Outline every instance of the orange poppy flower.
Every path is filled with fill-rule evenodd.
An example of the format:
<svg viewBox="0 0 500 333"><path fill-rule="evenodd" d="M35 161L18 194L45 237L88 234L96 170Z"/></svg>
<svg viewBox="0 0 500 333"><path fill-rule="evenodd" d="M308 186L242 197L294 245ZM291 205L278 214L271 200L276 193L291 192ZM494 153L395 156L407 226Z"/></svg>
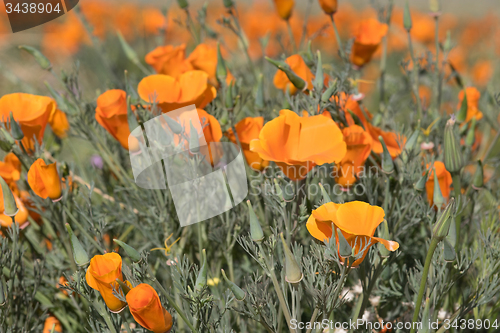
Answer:
<svg viewBox="0 0 500 333"><path fill-rule="evenodd" d="M45 129L49 119L50 114L56 109L56 103L52 98L22 93L16 93L12 94L6 95L0 98L0 119L2 116L4 121L8 119L11 111L15 120L19 123L25 137L21 140L27 151L33 151L35 147L35 138L40 144L42 141Z"/></svg>
<svg viewBox="0 0 500 333"><path fill-rule="evenodd" d="M43 159L39 158L32 164L28 172L28 182L32 190L39 196L45 200L48 196L53 202L57 201L61 198L62 194L61 185L61 181L57 169L56 163L54 163L47 165Z"/></svg>
<svg viewBox="0 0 500 333"><path fill-rule="evenodd" d="M126 92L119 89L113 89L105 92L98 97L95 117L98 123L104 128L120 143L123 148L134 151L138 149L138 143L132 147L129 147L129 139L130 131L128 123L127 107Z"/></svg>
<svg viewBox="0 0 500 333"><path fill-rule="evenodd" d="M0 175L8 184L12 184L20 179L21 168L21 164L19 160L15 154L11 152L4 157L4 162L0 161Z"/></svg>
<svg viewBox="0 0 500 333"><path fill-rule="evenodd" d="M329 118L322 115L307 117L301 117L289 110L280 110L280 116L265 124L260 133L258 139L250 141L250 150L259 154L262 159L275 162L289 179L296 180L303 179L314 166L326 163L339 163L346 154L346 145L343 139L342 133L335 122Z"/></svg>
<svg viewBox="0 0 500 333"><path fill-rule="evenodd" d="M138 323L143 327L155 333L166 333L170 331L173 323L171 314L166 310L163 307L157 293L149 284L142 283L133 288L127 293L126 298L130 311L137 323Z"/></svg>
<svg viewBox="0 0 500 333"><path fill-rule="evenodd" d="M479 100L482 94L474 87L468 87L465 92L467 97L467 114L465 122L469 122L472 118L476 118L476 120L480 120L483 116L482 112L478 108ZM459 102L457 108L460 109L464 96L464 91L462 90L459 94Z"/></svg>
<svg viewBox="0 0 500 333"><path fill-rule="evenodd" d="M426 190L427 196L430 206L434 205L433 204L434 188L434 172L436 172L436 177L437 177L440 189L443 196L447 203L449 198L451 190L450 188L452 184L452 178L451 173L447 171L443 162L439 161L435 161L432 166L427 165L428 170L430 168L428 179L426 183Z"/></svg>
<svg viewBox="0 0 500 333"><path fill-rule="evenodd" d="M343 92L338 96L333 97L338 103L340 108L344 113L345 118L348 125L350 126L356 124L350 112L359 118L365 130L368 130L368 125L373 116L366 108L361 106L353 97L353 95L348 95Z"/></svg>
<svg viewBox="0 0 500 333"><path fill-rule="evenodd" d="M57 318L53 316L49 316L45 321L43 331L42 333L46 333L59 332L59 333L63 332L62 327L60 322Z"/></svg>
<svg viewBox="0 0 500 333"><path fill-rule="evenodd" d="M175 46L170 45L164 46L160 46L156 48L145 56L146 63L153 67L158 74L163 74L168 75L174 77L178 77L183 73L189 70L193 69L188 62L185 62L185 58L186 52L185 53L186 44L181 44L183 45Z"/></svg>
<svg viewBox="0 0 500 333"><path fill-rule="evenodd" d="M343 129L344 140L346 144L347 148L346 154L338 166L336 178L336 182L343 187L348 187L354 184L357 175L358 177L363 170L364 163L370 154L373 140L368 132L358 125L352 125Z"/></svg>
<svg viewBox="0 0 500 333"><path fill-rule="evenodd" d="M300 55L296 54L289 57L284 61L290 66L291 70L306 82L307 89L311 90L313 87L312 81L313 77L313 74ZM287 76L282 70L278 70L275 75L273 81L275 87L284 91L285 92L289 89L291 95L297 94L298 90L290 81Z"/></svg>
<svg viewBox="0 0 500 333"><path fill-rule="evenodd" d="M351 61L355 66L361 67L369 62L381 42L383 37L387 34L388 28L387 24L381 23L375 19L369 19L361 22L357 31L351 53Z"/></svg>
<svg viewBox="0 0 500 333"><path fill-rule="evenodd" d="M70 127L66 114L60 110L56 108L50 115L48 121L54 134L60 138L64 138L68 135L66 134Z"/></svg>
<svg viewBox="0 0 500 333"><path fill-rule="evenodd" d="M472 77L474 82L481 86L485 86L490 80L494 72L494 67L491 61L489 60L483 60L476 63L471 70L472 72Z"/></svg>
<svg viewBox="0 0 500 333"><path fill-rule="evenodd" d="M239 140L243 150L243 153L249 166L253 169L257 171L261 171L269 165L269 161L266 161L261 158L258 153L250 151L250 142L255 139L258 139L260 131L262 130L264 123L264 117L247 117L240 121L234 126ZM235 144L237 144L236 136L230 128L225 135Z"/></svg>
<svg viewBox="0 0 500 333"><path fill-rule="evenodd" d="M181 75L178 79L171 76L158 74L149 76L142 79L138 86L138 92L140 97L145 101L151 103L156 101L163 112L171 111L188 105L195 104L197 108L203 108L213 100L216 96L216 90L212 85L208 83L208 74L202 71L189 71Z"/></svg>
<svg viewBox="0 0 500 333"><path fill-rule="evenodd" d="M377 154L383 154L383 148L381 143L379 140L379 135L383 138L391 157L394 158L400 155L404 146L406 142L406 137L393 132L388 132L381 130L381 129L370 124L368 124L368 131L372 137L373 141L372 147L372 151Z"/></svg>
<svg viewBox="0 0 500 333"><path fill-rule="evenodd" d="M279 16L284 20L288 20L291 17L294 6L294 0L274 0L275 6Z"/></svg>
<svg viewBox="0 0 500 333"><path fill-rule="evenodd" d="M319 0L319 3L322 9L326 14L330 15L334 14L337 10L338 6L338 0Z"/></svg>
<svg viewBox="0 0 500 333"><path fill-rule="evenodd" d="M187 59L187 61L194 70L199 70L203 71L208 74L209 80L214 85L217 83L216 78L217 56L217 52L216 48L207 44L201 43L193 50Z"/></svg>
<svg viewBox="0 0 500 333"><path fill-rule="evenodd" d="M379 242L383 244L388 251L394 251L399 248L399 244L395 242L373 236L378 226L384 219L385 214L383 208L376 206L372 206L366 202L356 201L340 204L330 202L325 204L313 211L307 222L306 226L310 234L315 238L321 241L328 241L332 236L332 225L336 228L340 229L345 238L354 250L355 256L368 245L360 258L354 261L353 267L358 266L364 259L370 247ZM340 257L343 263L345 258Z"/></svg>
<svg viewBox="0 0 500 333"><path fill-rule="evenodd" d="M113 293L113 286L118 290L118 284L115 279L123 281L122 268L122 257L117 253L111 252L113 253L107 253L103 255L97 255L92 258L89 266L86 272L86 280L88 285L92 288L99 291L109 309L113 312L118 312L126 306L126 303L118 299Z"/></svg>

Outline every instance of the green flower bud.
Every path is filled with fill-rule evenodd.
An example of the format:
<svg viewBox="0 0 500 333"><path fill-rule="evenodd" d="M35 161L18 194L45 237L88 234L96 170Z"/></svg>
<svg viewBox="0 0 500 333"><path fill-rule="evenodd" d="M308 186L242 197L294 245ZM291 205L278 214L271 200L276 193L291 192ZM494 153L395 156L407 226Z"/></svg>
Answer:
<svg viewBox="0 0 500 333"><path fill-rule="evenodd" d="M484 178L483 169L483 165L481 160L478 160L477 163L476 170L473 179L472 187L477 190L481 189L484 185Z"/></svg>
<svg viewBox="0 0 500 333"><path fill-rule="evenodd" d="M220 43L217 43L217 59L216 76L218 80L221 85L224 81L224 84L227 76L227 68L224 60L221 53L220 47Z"/></svg>
<svg viewBox="0 0 500 333"><path fill-rule="evenodd" d="M16 203L14 196L10 188L3 178L1 176L0 178L0 183L3 195L4 205L4 214L8 216L13 217L17 214L19 210Z"/></svg>
<svg viewBox="0 0 500 333"><path fill-rule="evenodd" d="M235 297L238 301L243 301L246 297L246 292L239 287L234 283L228 279L223 269L221 269L222 275L224 279L229 286L229 288L232 292Z"/></svg>
<svg viewBox="0 0 500 333"><path fill-rule="evenodd" d="M475 135L476 121L476 117L472 118L469 129L468 129L465 141L465 145L469 147L472 147L475 141Z"/></svg>
<svg viewBox="0 0 500 333"><path fill-rule="evenodd" d="M440 4L440 0L429 0L429 7L430 11L435 13L439 12L441 7Z"/></svg>
<svg viewBox="0 0 500 333"><path fill-rule="evenodd" d="M12 136L15 140L21 140L24 138L24 134L19 124L14 120L13 114L14 113L10 112L10 128Z"/></svg>
<svg viewBox="0 0 500 333"><path fill-rule="evenodd" d="M168 126L174 134L178 135L182 133L183 129L182 127L178 122L174 120L169 116L165 114L163 116Z"/></svg>
<svg viewBox="0 0 500 333"><path fill-rule="evenodd" d="M404 11L404 16L403 21L404 23L404 27L409 33L412 28L412 20L409 5L408 1L406 1Z"/></svg>
<svg viewBox="0 0 500 333"><path fill-rule="evenodd" d="M247 204L249 209L249 211L250 231L251 237L254 242L259 243L264 239L264 234L262 228L256 215L251 204L250 200L247 200Z"/></svg>
<svg viewBox="0 0 500 333"><path fill-rule="evenodd" d="M336 85L333 81L330 85L321 96L321 100L323 103L327 103L330 99L334 93L336 89Z"/></svg>
<svg viewBox="0 0 500 333"><path fill-rule="evenodd" d="M188 4L187 0L177 0L177 2L178 4L181 9L185 9L188 8L189 5Z"/></svg>
<svg viewBox="0 0 500 333"><path fill-rule="evenodd" d="M312 42L313 41L309 40L307 46L306 51L304 54L304 59L307 65L310 66L314 64L314 57L312 49Z"/></svg>
<svg viewBox="0 0 500 333"><path fill-rule="evenodd" d="M460 109L456 117L456 121L457 121L460 123L465 121L467 116L468 107L468 103L467 98L466 89L464 88L463 100L462 101Z"/></svg>
<svg viewBox="0 0 500 333"><path fill-rule="evenodd" d="M347 258L353 255L353 250L352 248L345 238L342 232L338 227L336 230L337 241L338 239L339 255L343 258Z"/></svg>
<svg viewBox="0 0 500 333"><path fill-rule="evenodd" d="M319 183L319 184L321 191L323 200L323 204L324 203L332 202L331 199L325 189L321 183Z"/></svg>
<svg viewBox="0 0 500 333"><path fill-rule="evenodd" d="M417 125L417 129L415 130L407 141L404 147L402 154L402 159L405 163L408 162L409 156L417 146L418 140L420 133L419 125Z"/></svg>
<svg viewBox="0 0 500 333"><path fill-rule="evenodd" d="M121 247L130 258L132 261L137 263L137 262L141 261L141 256L139 252L134 248L122 241L115 239L112 240Z"/></svg>
<svg viewBox="0 0 500 333"><path fill-rule="evenodd" d="M433 233L432 237L438 240L438 241L442 241L449 233L450 225L453 219L452 216L452 211L455 205L454 198L451 198L450 201L438 219L433 229Z"/></svg>
<svg viewBox="0 0 500 333"><path fill-rule="evenodd" d="M435 169L433 173L434 181L433 200L434 205L439 208L441 208L445 202L445 200L442 194L439 183L436 173Z"/></svg>
<svg viewBox="0 0 500 333"><path fill-rule="evenodd" d="M33 47L25 45L22 45L18 48L26 51L32 55L41 67L42 69L46 70L50 70L52 67L51 63L48 59L48 58L43 55L39 50Z"/></svg>
<svg viewBox="0 0 500 333"><path fill-rule="evenodd" d="M294 255L290 250L285 241L282 232L280 235L284 249L285 259L285 280L292 284L296 284L300 282L303 278L303 274L301 272L300 267L296 260Z"/></svg>
<svg viewBox="0 0 500 333"><path fill-rule="evenodd" d="M455 120L451 118L447 122L445 129L444 140L444 163L447 170L452 173L456 172L460 172L464 164L464 160L463 155L460 149L460 144L459 140L456 135L454 128Z"/></svg>
<svg viewBox="0 0 500 333"><path fill-rule="evenodd" d="M14 139L11 135L5 128L1 127L0 126L0 130L2 134L5 141L11 145L13 145L15 144L15 140Z"/></svg>
<svg viewBox="0 0 500 333"><path fill-rule="evenodd" d="M291 201L295 198L295 191L294 184L291 182L289 182L284 186L283 191L283 197L286 202L290 202Z"/></svg>
<svg viewBox="0 0 500 333"><path fill-rule="evenodd" d="M129 286L127 285L122 281L119 279L114 280L116 281L121 288L123 292L124 296L126 296L130 290L131 290Z"/></svg>
<svg viewBox="0 0 500 333"><path fill-rule="evenodd" d="M12 149L13 145L8 142L9 141L5 141L1 139L0 140L0 149L4 151L5 152L10 152Z"/></svg>
<svg viewBox="0 0 500 333"><path fill-rule="evenodd" d="M264 93L263 76L262 74L259 74L257 82L257 85L255 95L255 106L262 109L265 105Z"/></svg>
<svg viewBox="0 0 500 333"><path fill-rule="evenodd" d="M193 153L197 153L200 151L199 142L199 136L197 131L190 119L190 131L189 146L189 150Z"/></svg>
<svg viewBox="0 0 500 333"><path fill-rule="evenodd" d="M223 3L226 8L230 8L234 6L234 4L232 0L223 0Z"/></svg>
<svg viewBox="0 0 500 333"><path fill-rule="evenodd" d="M315 80L314 79L313 85L316 91L318 91L318 92L322 90L324 86L324 78L322 64L322 60L321 53L318 49L317 54L317 64Z"/></svg>
<svg viewBox="0 0 500 333"><path fill-rule="evenodd" d="M90 260L87 253L76 236L68 223L66 223L66 228L68 232L70 237L70 241L73 253L73 257L75 262L78 266L82 266L87 264L91 261Z"/></svg>
<svg viewBox="0 0 500 333"><path fill-rule="evenodd" d="M303 91L307 88L307 85L305 81L294 72L291 69L289 65L282 61L277 61L267 57L264 58L280 70L284 72L290 81L298 90Z"/></svg>
<svg viewBox="0 0 500 333"><path fill-rule="evenodd" d="M429 170L427 170L423 176L414 184L414 189L421 192L425 190L425 187L427 180L429 172Z"/></svg>
<svg viewBox="0 0 500 333"><path fill-rule="evenodd" d="M383 149L381 167L382 165L382 171L388 174L392 173L394 170L394 164L392 158L382 137L383 136L379 136L379 138L378 138L382 145Z"/></svg>
<svg viewBox="0 0 500 333"><path fill-rule="evenodd" d="M454 248L450 243L446 237L443 242L444 242L444 260L448 262L453 262L456 258L456 253Z"/></svg>
<svg viewBox="0 0 500 333"><path fill-rule="evenodd" d="M206 253L205 249L203 249L202 254L202 258L200 258L202 261L202 265L199 272L195 285L195 289L199 291L203 289L206 286L207 282L208 265L207 264Z"/></svg>

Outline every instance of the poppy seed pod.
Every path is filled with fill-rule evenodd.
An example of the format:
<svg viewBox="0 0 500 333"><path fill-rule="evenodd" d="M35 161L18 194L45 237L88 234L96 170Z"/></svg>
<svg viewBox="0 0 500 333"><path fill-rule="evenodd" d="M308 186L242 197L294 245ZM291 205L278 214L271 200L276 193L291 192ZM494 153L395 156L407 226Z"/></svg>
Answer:
<svg viewBox="0 0 500 333"><path fill-rule="evenodd" d="M133 262L137 263L137 262L141 261L141 256L139 252L134 248L122 241L115 239L112 240L121 247L130 258Z"/></svg>
<svg viewBox="0 0 500 333"><path fill-rule="evenodd" d="M66 223L66 228L70 237L70 241L72 249L74 261L78 266L82 266L88 264L90 260L87 253L81 244L78 238L74 234L72 229L68 223Z"/></svg>
<svg viewBox="0 0 500 333"><path fill-rule="evenodd" d="M297 284L303 279L303 275L293 253L291 252L285 241L282 232L280 235L284 249L285 257L285 280L292 284Z"/></svg>
<svg viewBox="0 0 500 333"><path fill-rule="evenodd" d="M254 242L259 243L264 239L264 234L262 228L258 219L254 211L251 203L250 200L247 200L247 204L249 209L250 231L251 237Z"/></svg>
<svg viewBox="0 0 500 333"><path fill-rule="evenodd" d="M460 144L459 140L456 135L454 129L455 120L451 117L447 122L445 129L444 138L444 163L447 170L452 173L456 172L460 172L464 164L464 160L463 155L460 148Z"/></svg>
<svg viewBox="0 0 500 333"><path fill-rule="evenodd" d="M321 53L318 49L317 54L317 65L315 79L313 83L313 85L316 91L320 91L323 89L324 85L324 79Z"/></svg>
<svg viewBox="0 0 500 333"><path fill-rule="evenodd" d="M3 196L3 198L4 214L11 217L15 216L19 211L15 198L10 188L3 178L1 176L0 178L0 183Z"/></svg>
<svg viewBox="0 0 500 333"><path fill-rule="evenodd" d="M238 301L243 301L246 297L246 292L244 291L234 283L228 279L223 269L221 269L222 275L224 279L229 286L229 288L232 292L235 297Z"/></svg>
<svg viewBox="0 0 500 333"><path fill-rule="evenodd" d="M433 237L439 241L441 241L448 235L452 219L452 211L455 205L454 198L451 198L449 203L444 210L438 219L433 229Z"/></svg>
<svg viewBox="0 0 500 333"><path fill-rule="evenodd" d="M203 249L202 252L202 258L200 258L202 261L202 265L196 280L195 286L196 290L201 291L207 284L207 277L208 269L205 249Z"/></svg>

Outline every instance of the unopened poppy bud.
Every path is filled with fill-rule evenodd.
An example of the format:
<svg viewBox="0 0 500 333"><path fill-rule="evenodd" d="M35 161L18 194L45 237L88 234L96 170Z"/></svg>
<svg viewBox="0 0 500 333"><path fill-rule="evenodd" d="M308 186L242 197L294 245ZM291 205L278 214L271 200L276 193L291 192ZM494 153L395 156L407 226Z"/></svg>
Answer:
<svg viewBox="0 0 500 333"><path fill-rule="evenodd" d="M46 56L41 53L40 51L33 47L25 45L22 45L18 48L24 50L31 54L35 59L42 69L46 70L50 70L52 67L51 63Z"/></svg>
<svg viewBox="0 0 500 333"><path fill-rule="evenodd" d="M66 223L66 228L68 232L73 253L73 257L75 262L78 266L82 266L87 264L91 261L90 260L87 253L81 244L78 238L74 235L73 231L68 223Z"/></svg>
<svg viewBox="0 0 500 333"><path fill-rule="evenodd" d="M434 181L433 201L433 202L436 207L441 208L445 203L445 199L442 194L439 182L437 177L437 173L435 169L433 173Z"/></svg>
<svg viewBox="0 0 500 333"><path fill-rule="evenodd" d="M139 252L134 248L124 242L121 241L117 239L113 239L113 241L121 247L130 258L132 261L137 263L137 262L141 261L141 256Z"/></svg>
<svg viewBox="0 0 500 333"><path fill-rule="evenodd" d="M16 201L12 192L10 188L3 178L1 176L0 178L0 182L1 188L3 195L4 212L3 213L8 216L13 217L19 212L19 208L17 206Z"/></svg>
<svg viewBox="0 0 500 333"><path fill-rule="evenodd" d="M165 114L163 116L167 124L173 133L177 135L181 134L183 130L182 126L176 121L174 120L169 116Z"/></svg>
<svg viewBox="0 0 500 333"><path fill-rule="evenodd" d="M223 3L226 8L230 8L234 6L234 4L232 0L223 0Z"/></svg>
<svg viewBox="0 0 500 333"><path fill-rule="evenodd" d="M468 106L467 95L466 90L464 87L462 103L461 104L460 109L456 117L456 121L457 121L460 123L465 121L467 116Z"/></svg>
<svg viewBox="0 0 500 333"><path fill-rule="evenodd" d="M177 0L177 2L180 8L182 9L186 9L189 5L187 1L188 0Z"/></svg>
<svg viewBox="0 0 500 333"><path fill-rule="evenodd" d="M468 129L465 141L466 146L471 147L472 147L475 141L475 135L476 121L476 117L472 118L469 129Z"/></svg>
<svg viewBox="0 0 500 333"><path fill-rule="evenodd" d="M481 160L478 160L477 163L476 170L473 179L472 187L477 190L481 189L484 185L484 178L483 169L483 165Z"/></svg>
<svg viewBox="0 0 500 333"><path fill-rule="evenodd" d="M328 15L332 15L336 13L338 6L338 0L319 0L319 3L323 11Z"/></svg>
<svg viewBox="0 0 500 333"><path fill-rule="evenodd" d="M298 90L302 91L306 89L307 85L305 81L294 72L291 69L289 65L282 61L277 61L272 59L268 57L265 57L267 61L276 66L277 68L285 73L289 80Z"/></svg>
<svg viewBox="0 0 500 333"><path fill-rule="evenodd" d="M381 142L383 149L381 167L382 165L382 171L388 174L392 173L394 170L394 164L391 156L388 150L384 140L381 135L380 137L379 135L379 141Z"/></svg>
<svg viewBox="0 0 500 333"><path fill-rule="evenodd" d="M126 296L131 289L131 288L122 281L119 279L114 280L116 281L121 288L123 292L123 295Z"/></svg>
<svg viewBox="0 0 500 333"><path fill-rule="evenodd" d="M303 279L303 275L301 272L300 267L296 260L294 255L290 250L285 241L282 232L280 235L284 249L285 259L285 280L290 283L293 284L299 283Z"/></svg>
<svg viewBox="0 0 500 333"><path fill-rule="evenodd" d="M0 149L4 151L5 152L10 152L12 150L13 144L10 143L10 142L0 139Z"/></svg>
<svg viewBox="0 0 500 333"><path fill-rule="evenodd" d="M409 156L418 145L417 146L418 138L420 133L420 129L417 129L421 126L417 126L417 128L412 134L405 144L404 149L402 153L402 159L405 163L408 162Z"/></svg>
<svg viewBox="0 0 500 333"><path fill-rule="evenodd" d="M235 297L238 301L243 301L246 297L246 292L244 291L234 283L228 279L223 269L221 269L222 275L224 279L229 286L229 288L232 292Z"/></svg>
<svg viewBox="0 0 500 333"><path fill-rule="evenodd" d="M15 140L21 140L24 138L24 134L19 124L14 119L13 114L14 113L10 112L10 128L12 136Z"/></svg>
<svg viewBox="0 0 500 333"><path fill-rule="evenodd" d="M440 11L440 0L429 0L429 7L430 11L436 13Z"/></svg>
<svg viewBox="0 0 500 333"><path fill-rule="evenodd" d="M284 199L283 192L281 187L276 178L274 178L274 182L276 195L283 203Z"/></svg>
<svg viewBox="0 0 500 333"><path fill-rule="evenodd" d="M452 173L456 172L460 172L464 164L464 160L463 155L460 149L460 144L458 139L455 133L454 128L455 120L451 117L447 122L445 129L444 138L444 163L447 170Z"/></svg>
<svg viewBox="0 0 500 333"><path fill-rule="evenodd" d="M414 189L421 192L425 190L425 187L427 180L429 172L429 170L427 170L423 176L414 184Z"/></svg>
<svg viewBox="0 0 500 333"><path fill-rule="evenodd" d="M409 5L408 0L407 0L405 4L404 12L404 16L403 20L404 24L404 27L409 33L412 28L412 20Z"/></svg>
<svg viewBox="0 0 500 333"><path fill-rule="evenodd" d="M265 104L264 93L263 74L259 74L257 82L257 86L255 94L255 106L259 108L264 108Z"/></svg>
<svg viewBox="0 0 500 333"><path fill-rule="evenodd" d="M249 209L250 231L251 237L254 242L260 243L264 238L264 234L261 226L257 217L249 200L247 200L247 204Z"/></svg>
<svg viewBox="0 0 500 333"><path fill-rule="evenodd" d="M220 43L217 43L217 61L216 72L216 76L219 82L220 83L225 82L227 75L227 68L224 60L222 56L220 47Z"/></svg>
<svg viewBox="0 0 500 333"><path fill-rule="evenodd" d="M317 54L317 64L315 80L314 79L313 85L316 91L320 91L323 89L324 85L324 78L322 64L322 60L321 53L318 49Z"/></svg>
<svg viewBox="0 0 500 333"><path fill-rule="evenodd" d="M190 119L190 131L189 146L189 150L193 153L197 153L200 151L199 142L199 136L197 131Z"/></svg>
<svg viewBox="0 0 500 333"><path fill-rule="evenodd" d="M314 55L312 49L312 42L313 41L309 40L306 50L306 51L304 54L304 59L307 65L310 66L314 64Z"/></svg>
<svg viewBox="0 0 500 333"><path fill-rule="evenodd" d="M0 130L5 141L11 145L13 145L15 144L15 140L14 139L11 135L5 128L1 127Z"/></svg>
<svg viewBox="0 0 500 333"><path fill-rule="evenodd" d="M444 238L444 260L448 262L453 262L456 258L456 253L454 248L450 243L447 238Z"/></svg>
<svg viewBox="0 0 500 333"><path fill-rule="evenodd" d="M451 198L449 203L444 210L438 219L433 229L433 237L439 241L441 241L448 235L450 227L452 220L452 211L455 205L454 198Z"/></svg>
<svg viewBox="0 0 500 333"><path fill-rule="evenodd" d="M294 5L294 0L274 0L275 5L279 16L284 20L288 20L291 17Z"/></svg>
<svg viewBox="0 0 500 333"><path fill-rule="evenodd" d="M202 258L199 259L202 261L202 265L198 274L195 285L195 289L199 291L201 291L207 284L207 277L208 269L206 257L206 253L205 249L203 249L202 254Z"/></svg>
<svg viewBox="0 0 500 333"><path fill-rule="evenodd" d="M291 182L290 182L286 184L283 189L283 197L286 202L288 202L292 201L295 197L295 193L294 184Z"/></svg>
<svg viewBox="0 0 500 333"><path fill-rule="evenodd" d="M330 202L332 202L331 199L325 189L321 183L319 183L319 184L321 191L323 200L323 204Z"/></svg>
<svg viewBox="0 0 500 333"><path fill-rule="evenodd" d="M336 88L336 84L334 84L333 81L330 85L321 96L321 100L323 103L327 103L330 99L334 93Z"/></svg>
<svg viewBox="0 0 500 333"><path fill-rule="evenodd" d="M338 244L339 255L343 258L347 258L351 256L354 252L352 248L345 238L342 232L338 227L336 230L336 232Z"/></svg>

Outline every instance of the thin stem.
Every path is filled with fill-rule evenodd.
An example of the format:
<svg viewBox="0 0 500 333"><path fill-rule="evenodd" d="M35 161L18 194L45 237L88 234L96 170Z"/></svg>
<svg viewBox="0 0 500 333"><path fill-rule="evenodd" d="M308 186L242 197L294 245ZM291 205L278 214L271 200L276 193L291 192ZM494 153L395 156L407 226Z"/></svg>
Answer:
<svg viewBox="0 0 500 333"><path fill-rule="evenodd" d="M331 23L334 31L338 46L340 55L343 60L346 60L346 57L343 48L341 39L335 22L334 20L333 13L330 17Z"/></svg>
<svg viewBox="0 0 500 333"><path fill-rule="evenodd" d="M293 33L290 22L289 18L288 20L286 20L287 27L289 36L291 43L292 48L292 52L295 53L297 52L297 49Z"/></svg>
<svg viewBox="0 0 500 333"><path fill-rule="evenodd" d="M439 55L439 47L440 49L439 42L439 17L437 14L435 17L435 40L436 56L435 67L436 65L435 71L436 69L436 111L438 111L439 113L441 95L440 97L440 80L441 80L440 76Z"/></svg>
<svg viewBox="0 0 500 333"><path fill-rule="evenodd" d="M419 314L421 306L424 293L426 288L426 284L428 276L429 270L434 252L439 242L435 237L431 241L427 254L425 262L424 269L422 273L421 282L418 295L413 317L412 322L415 323L418 321ZM415 333L415 327L413 324L410 333Z"/></svg>
<svg viewBox="0 0 500 333"><path fill-rule="evenodd" d="M455 172L453 173L452 174L452 180L454 192L455 199L458 204L460 204L459 197L460 199L461 191L461 181L460 174L459 172ZM456 241L455 250L458 251L460 247L460 232L462 215L461 213L456 215L455 219L456 233Z"/></svg>
<svg viewBox="0 0 500 333"><path fill-rule="evenodd" d="M121 310L120 315L122 319L122 325L126 327L125 328L127 332L128 333L132 333L132 331L131 331L129 322L126 320L124 311L122 311Z"/></svg>
<svg viewBox="0 0 500 333"><path fill-rule="evenodd" d="M306 333L311 333L313 326L314 328L314 323L316 319L319 312L319 310L318 308L314 308L316 309L314 310L310 320L310 326L307 330Z"/></svg>
<svg viewBox="0 0 500 333"><path fill-rule="evenodd" d="M413 66L411 73L412 79L413 77L414 82L410 82L415 98L417 106L418 114L418 118L422 120L422 109L420 97L418 92L419 86L419 65L416 60L413 48L413 45L410 32L408 31L407 36L408 34L408 41L410 56L412 60Z"/></svg>

